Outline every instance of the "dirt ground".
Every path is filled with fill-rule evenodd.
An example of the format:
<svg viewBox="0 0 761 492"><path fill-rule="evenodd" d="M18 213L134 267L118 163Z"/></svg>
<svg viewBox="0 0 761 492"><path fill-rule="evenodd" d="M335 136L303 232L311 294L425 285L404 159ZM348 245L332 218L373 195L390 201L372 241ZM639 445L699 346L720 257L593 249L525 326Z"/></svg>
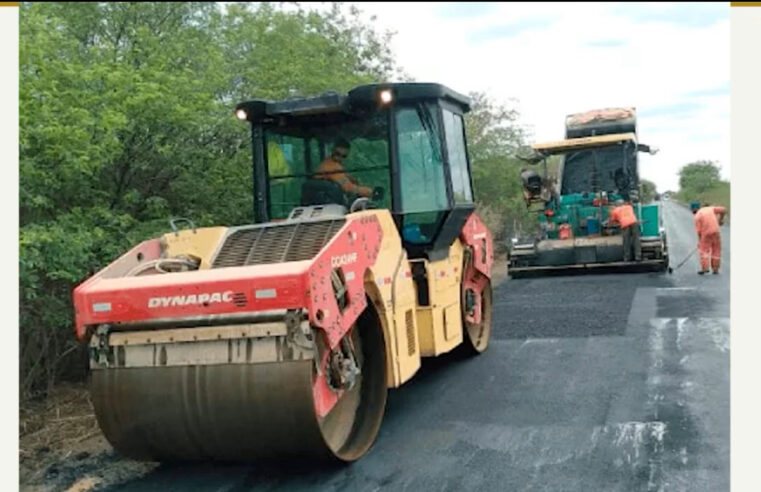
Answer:
<svg viewBox="0 0 761 492"><path fill-rule="evenodd" d="M19 452L20 490L31 492L84 492L100 489L132 479L149 472L156 467L158 463L142 463L122 458L115 452L103 436L97 424L87 386L83 383L73 384L60 384L45 400L25 403L21 406L19 416ZM495 258L492 281L494 288L506 280L506 262L503 257Z"/></svg>
<svg viewBox="0 0 761 492"><path fill-rule="evenodd" d="M60 491L83 492L100 488L138 476L153 469L156 465L136 462L120 458L112 449L99 430L86 384L61 384L43 401L29 402L22 405L19 416L19 454L20 490L37 492Z"/></svg>

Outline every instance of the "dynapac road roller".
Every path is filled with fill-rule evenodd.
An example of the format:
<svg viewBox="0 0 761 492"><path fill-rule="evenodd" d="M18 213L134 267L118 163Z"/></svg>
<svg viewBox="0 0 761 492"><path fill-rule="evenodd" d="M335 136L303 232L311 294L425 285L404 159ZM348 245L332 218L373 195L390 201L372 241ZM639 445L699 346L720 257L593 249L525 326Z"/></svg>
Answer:
<svg viewBox="0 0 761 492"><path fill-rule="evenodd" d="M349 92L275 102L256 100L238 104L234 115L250 124L253 151L254 225L198 228L191 222L171 221L172 231L141 243L73 290L77 338L89 343L92 400L101 430L117 451L136 460L248 460L286 456L315 457L348 463L361 457L375 441L384 413L388 388L398 387L414 376L424 358L459 349L478 355L488 347L491 329L491 272L493 254L491 233L475 213L463 116L469 109L469 99L439 84L403 83L358 86ZM353 196L363 190L372 189L371 196Z"/></svg>

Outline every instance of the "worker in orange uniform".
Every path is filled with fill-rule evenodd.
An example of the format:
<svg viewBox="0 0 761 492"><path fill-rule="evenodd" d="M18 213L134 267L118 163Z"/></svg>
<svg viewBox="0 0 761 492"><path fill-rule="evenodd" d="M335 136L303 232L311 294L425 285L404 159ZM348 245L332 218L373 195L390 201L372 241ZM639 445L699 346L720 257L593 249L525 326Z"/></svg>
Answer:
<svg viewBox="0 0 761 492"><path fill-rule="evenodd" d="M633 255L635 261L641 261L641 249L639 224L632 205L620 199L615 202L614 207L609 213L607 224L611 225L616 223L620 225L622 231L624 255L624 261L631 261Z"/></svg>
<svg viewBox="0 0 761 492"><path fill-rule="evenodd" d="M321 162L317 169L318 179L325 179L332 180L340 184L344 192L365 197L370 197L374 191L370 188L365 186L361 186L355 178L345 173L342 163L349 156L350 143L344 139L339 138L334 145L331 155ZM320 173L330 173L321 175Z"/></svg>
<svg viewBox="0 0 761 492"><path fill-rule="evenodd" d="M710 206L705 202L702 207L698 208L697 204L692 205L692 209L696 229L698 236L698 248L700 256L701 269L697 273L703 275L709 271L709 261L714 274L718 274L720 266L721 250L720 226L723 225L723 221L726 214L726 208L719 206Z"/></svg>

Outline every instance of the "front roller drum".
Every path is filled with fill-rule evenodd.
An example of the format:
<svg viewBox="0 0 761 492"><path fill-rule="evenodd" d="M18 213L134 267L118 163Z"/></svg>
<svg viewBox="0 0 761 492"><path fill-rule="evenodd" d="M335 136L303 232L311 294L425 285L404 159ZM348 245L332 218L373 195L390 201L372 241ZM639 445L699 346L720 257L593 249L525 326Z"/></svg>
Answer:
<svg viewBox="0 0 761 492"><path fill-rule="evenodd" d="M98 422L107 439L119 453L131 458L144 461L174 461L207 460L241 461L285 457L305 457L352 461L362 456L374 442L384 413L387 391L384 341L377 321L368 309L349 333L355 348L359 372L351 389L345 391L330 412L322 419L316 414L313 386L317 373L314 359L249 363L203 364L149 367L113 367L93 369L91 383L93 403Z"/></svg>

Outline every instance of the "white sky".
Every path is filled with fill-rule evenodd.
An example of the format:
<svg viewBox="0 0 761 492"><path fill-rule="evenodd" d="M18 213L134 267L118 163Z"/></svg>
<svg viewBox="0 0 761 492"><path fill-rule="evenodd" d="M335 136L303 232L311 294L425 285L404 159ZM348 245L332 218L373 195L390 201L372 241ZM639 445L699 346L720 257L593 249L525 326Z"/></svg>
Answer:
<svg viewBox="0 0 761 492"><path fill-rule="evenodd" d="M606 107L630 106L637 107L639 141L661 149L655 156L640 153L640 177L656 182L659 190L678 189L678 168L697 159L715 160L721 167L723 177L729 180L729 3L628 3L475 3L356 3L366 15L377 15L377 28L396 32L392 48L398 63L418 81L439 82L461 93L484 90L499 101L517 108L522 116L520 121L532 131L532 142L563 139L566 114Z"/></svg>

